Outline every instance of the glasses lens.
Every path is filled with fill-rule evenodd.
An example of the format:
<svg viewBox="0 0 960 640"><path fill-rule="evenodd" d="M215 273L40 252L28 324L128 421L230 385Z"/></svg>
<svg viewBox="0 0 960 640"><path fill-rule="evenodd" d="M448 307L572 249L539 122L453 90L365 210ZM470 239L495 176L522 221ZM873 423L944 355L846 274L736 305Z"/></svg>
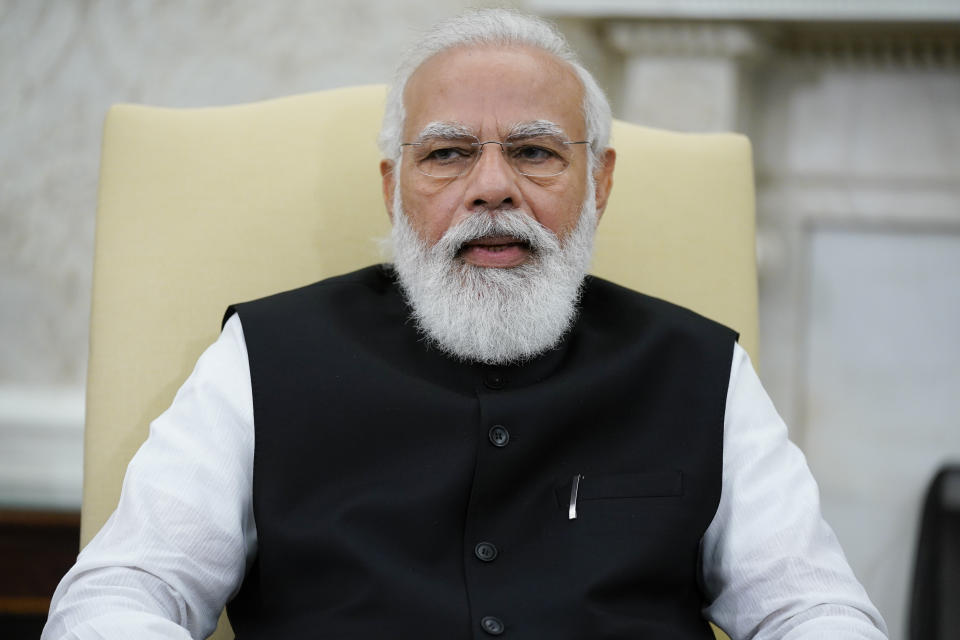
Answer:
<svg viewBox="0 0 960 640"><path fill-rule="evenodd" d="M568 156L569 152L567 145L554 138L544 137L540 138L525 139L521 142L513 142L506 145L506 152L517 171L524 175L536 177L545 177L557 175L565 170L569 164Z"/></svg>
<svg viewBox="0 0 960 640"><path fill-rule="evenodd" d="M473 164L478 153L478 149L470 141L442 140L434 140L421 143L413 148L416 165L420 172L430 176L439 177L455 177L467 172Z"/></svg>

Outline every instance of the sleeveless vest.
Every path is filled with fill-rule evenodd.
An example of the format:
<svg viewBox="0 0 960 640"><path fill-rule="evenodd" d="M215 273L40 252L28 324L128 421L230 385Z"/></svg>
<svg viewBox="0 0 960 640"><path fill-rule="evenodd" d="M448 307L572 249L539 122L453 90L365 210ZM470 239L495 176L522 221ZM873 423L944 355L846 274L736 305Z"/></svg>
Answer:
<svg viewBox="0 0 960 640"><path fill-rule="evenodd" d="M249 354L255 419L253 501L258 537L258 554L228 612L239 640L289 638L442 640L508 638L561 640L714 638L700 611L705 604L698 584L700 539L715 514L720 495L725 402L735 333L684 309L588 276L575 325L557 348L519 366L490 366L460 362L435 350L417 333L392 273L381 265L228 309L240 315Z"/></svg>

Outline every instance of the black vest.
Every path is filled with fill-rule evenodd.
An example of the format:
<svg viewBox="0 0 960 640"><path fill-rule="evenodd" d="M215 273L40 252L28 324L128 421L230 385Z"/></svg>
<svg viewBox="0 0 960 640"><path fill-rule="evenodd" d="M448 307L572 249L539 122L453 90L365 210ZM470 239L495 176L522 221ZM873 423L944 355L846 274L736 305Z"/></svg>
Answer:
<svg viewBox="0 0 960 640"><path fill-rule="evenodd" d="M256 560L228 611L239 640L292 638L452 640L493 637L556 640L713 638L700 610L705 605L698 581L700 539L715 514L720 496L724 410L735 333L683 309L593 277L587 278L578 319L559 347L521 366L488 366L458 362L430 347L411 325L408 309L389 270L373 267L229 309L241 316L250 362L256 435L252 497L259 541ZM569 517L574 482L577 486L576 518Z"/></svg>

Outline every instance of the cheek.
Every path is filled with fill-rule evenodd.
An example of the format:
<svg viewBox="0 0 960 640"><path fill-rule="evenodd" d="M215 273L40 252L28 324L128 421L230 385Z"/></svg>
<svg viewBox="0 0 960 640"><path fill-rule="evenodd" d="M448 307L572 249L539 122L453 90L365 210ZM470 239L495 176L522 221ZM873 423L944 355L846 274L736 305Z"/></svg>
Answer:
<svg viewBox="0 0 960 640"><path fill-rule="evenodd" d="M403 191L402 200L403 209L409 222L424 241L431 245L440 239L447 230L456 221L457 205L460 200L450 193L450 189L427 192L421 189L410 188Z"/></svg>
<svg viewBox="0 0 960 640"><path fill-rule="evenodd" d="M567 191L552 198L541 198L533 207L538 221L560 238L565 238L575 227L578 221L584 194Z"/></svg>

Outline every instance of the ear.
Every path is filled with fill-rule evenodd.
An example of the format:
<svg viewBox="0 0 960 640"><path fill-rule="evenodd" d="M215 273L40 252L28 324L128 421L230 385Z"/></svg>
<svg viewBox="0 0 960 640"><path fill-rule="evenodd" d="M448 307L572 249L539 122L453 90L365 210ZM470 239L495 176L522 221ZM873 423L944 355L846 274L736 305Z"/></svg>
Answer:
<svg viewBox="0 0 960 640"><path fill-rule="evenodd" d="M382 188L384 201L388 215L392 224L394 215L393 208L394 193L396 185L395 162L387 159L382 159L379 166L382 179Z"/></svg>
<svg viewBox="0 0 960 640"><path fill-rule="evenodd" d="M603 215L613 184L613 175L616 162L616 151L612 148L608 148L604 151L602 163L595 170L593 175L596 193L596 204L598 219Z"/></svg>

